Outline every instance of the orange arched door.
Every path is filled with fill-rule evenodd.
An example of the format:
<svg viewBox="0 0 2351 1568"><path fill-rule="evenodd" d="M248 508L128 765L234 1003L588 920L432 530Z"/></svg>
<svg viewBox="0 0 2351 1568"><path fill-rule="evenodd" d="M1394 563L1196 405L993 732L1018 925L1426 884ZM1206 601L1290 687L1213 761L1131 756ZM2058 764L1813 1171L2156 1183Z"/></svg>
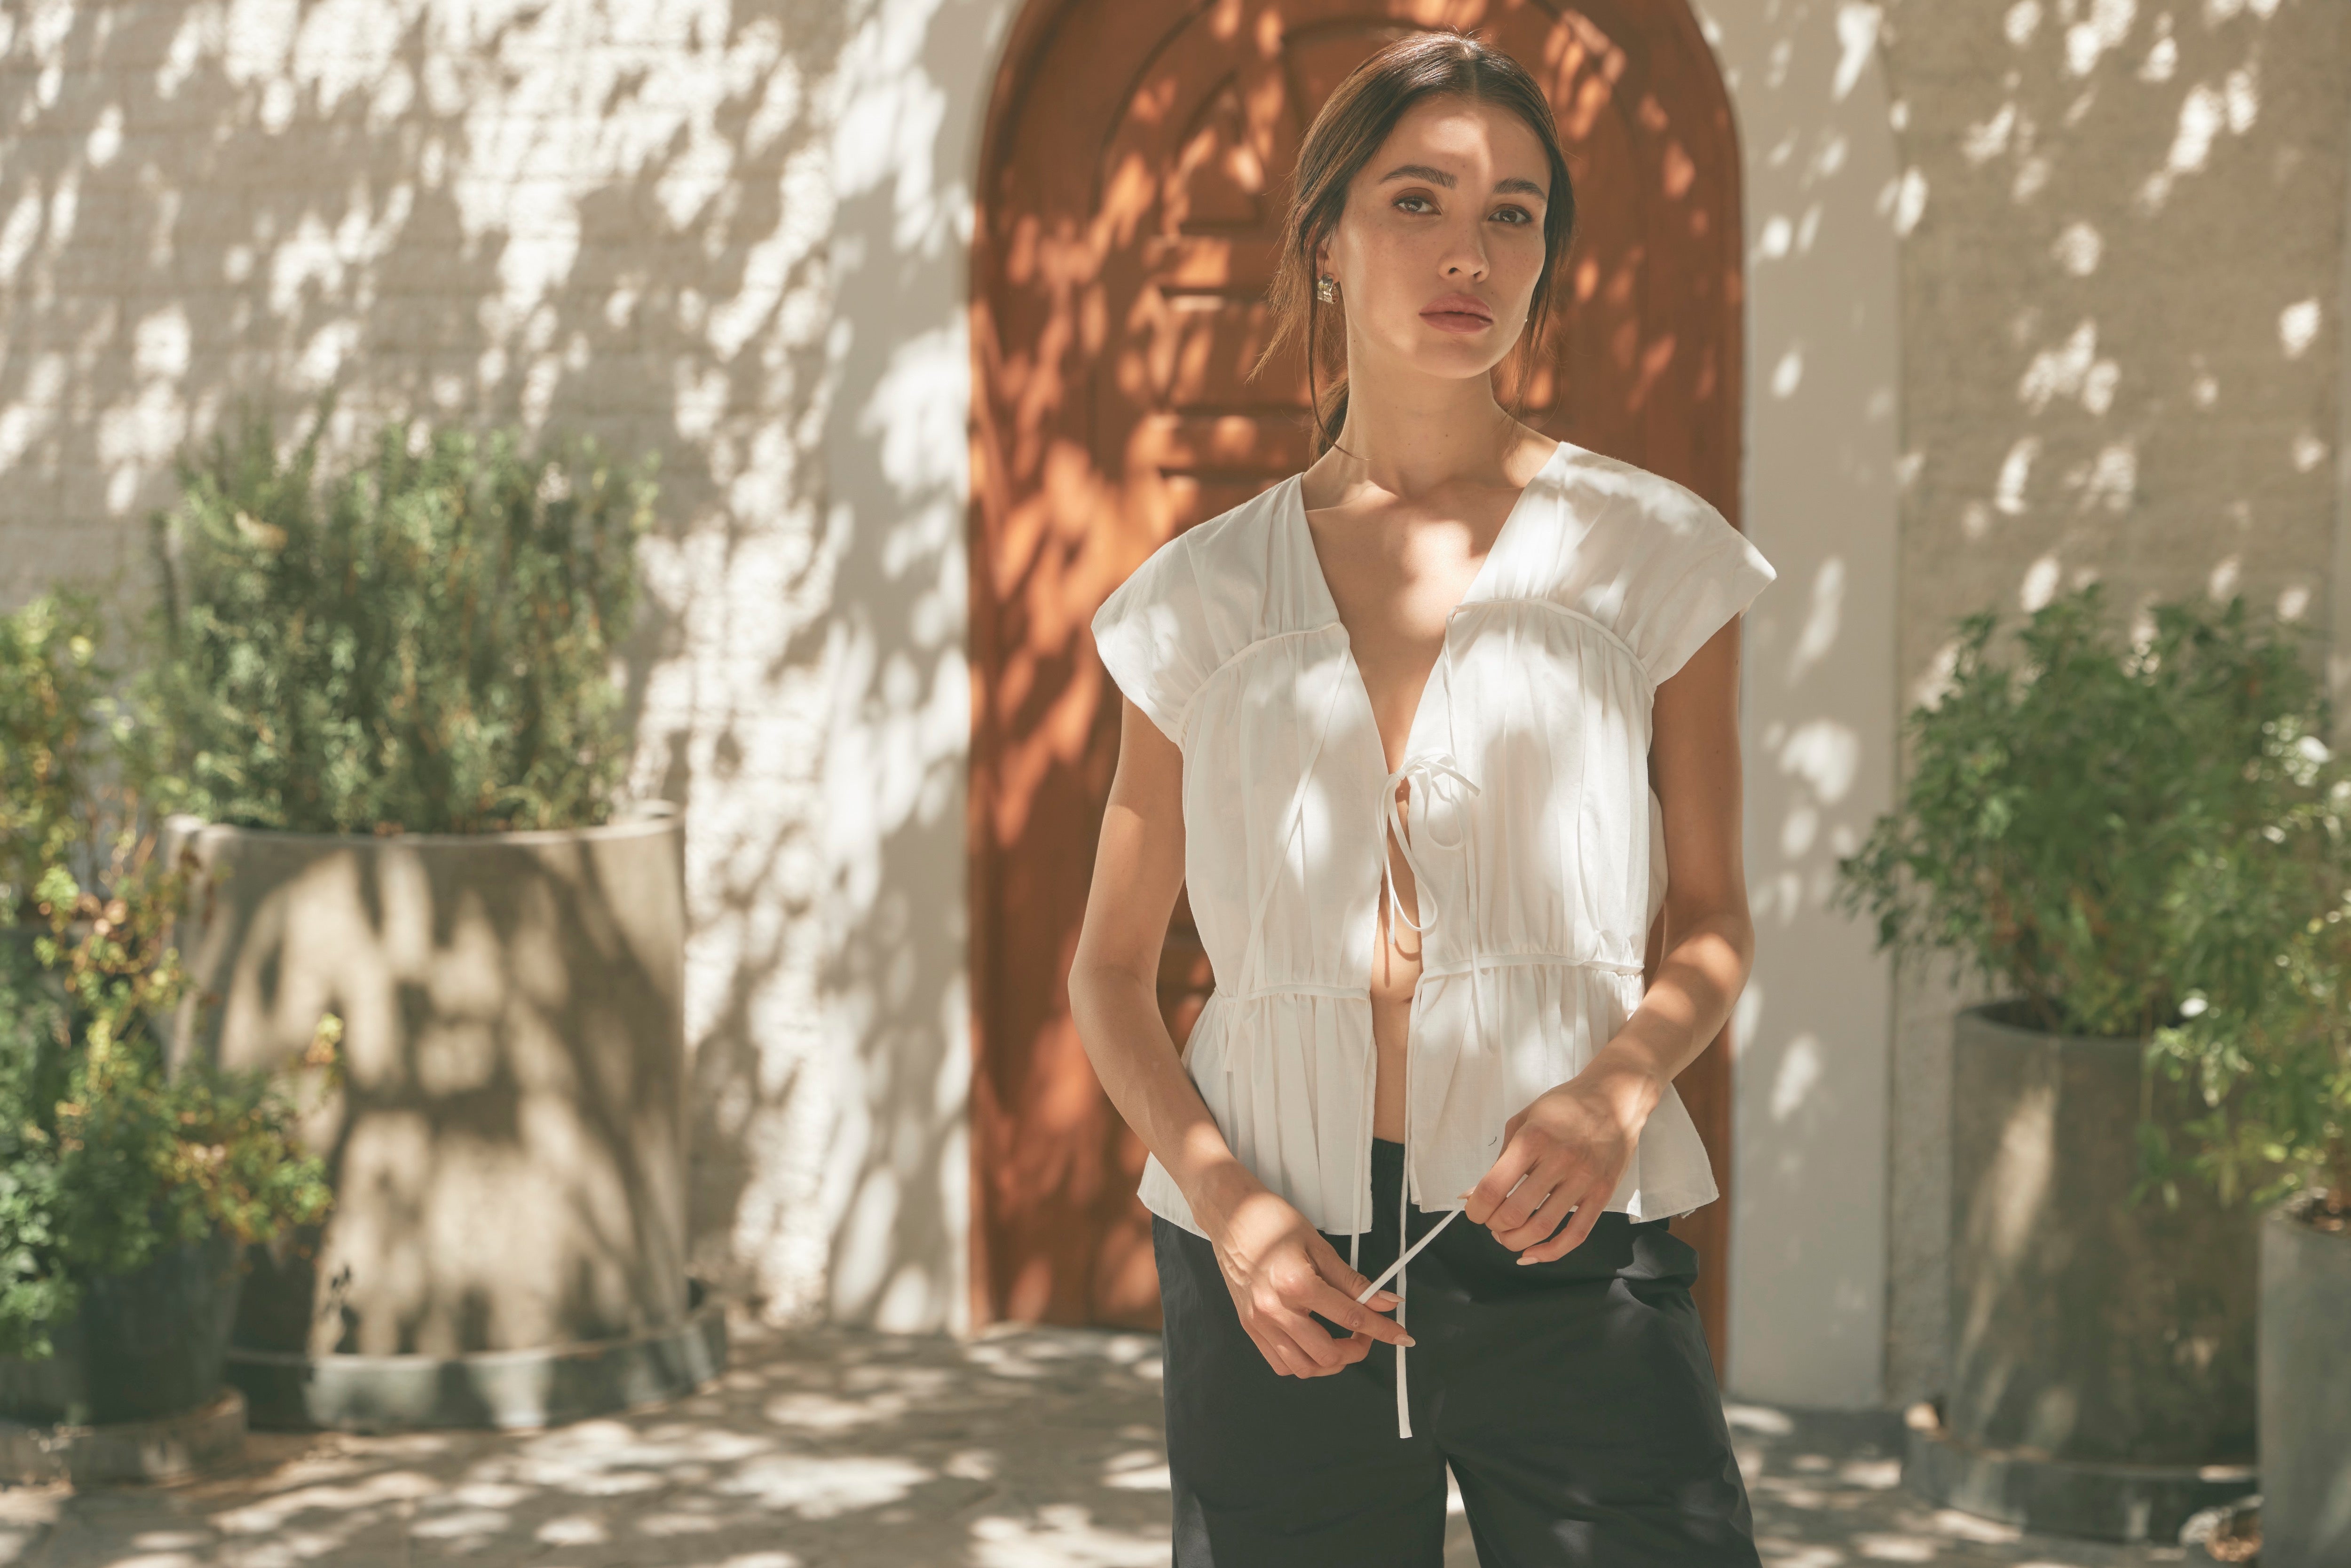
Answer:
<svg viewBox="0 0 2351 1568"><path fill-rule="evenodd" d="M1103 1095L1069 1017L1065 984L1117 741L1118 695L1093 653L1087 623L1102 599L1158 543L1307 465L1303 360L1251 385L1242 379L1270 332L1261 299L1275 254L1278 188L1323 97L1366 55L1425 18L1473 26L1534 71L1551 93L1578 188L1572 304L1526 393L1531 423L1687 483L1737 521L1741 378L1737 154L1728 100L1697 26L1679 0L1612 0L1579 9L1276 0L1034 0L1019 19L997 84L984 141L973 266L972 633L975 708L970 832L974 1027L974 1319L1158 1326L1148 1215L1133 1195L1145 1153ZM1677 1082L1729 1191L1729 1042L1719 1038ZM1162 964L1162 999L1180 1042L1211 979L1180 899ZM1726 1201L1674 1222L1705 1259L1698 1296L1720 1368Z"/></svg>

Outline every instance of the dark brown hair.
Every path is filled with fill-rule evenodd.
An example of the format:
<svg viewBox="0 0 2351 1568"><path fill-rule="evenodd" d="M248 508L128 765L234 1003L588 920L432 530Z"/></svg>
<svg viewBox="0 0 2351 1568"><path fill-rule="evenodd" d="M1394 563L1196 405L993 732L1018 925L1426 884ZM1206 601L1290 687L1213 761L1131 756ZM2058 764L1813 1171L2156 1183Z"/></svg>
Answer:
<svg viewBox="0 0 2351 1568"><path fill-rule="evenodd" d="M1252 380L1294 339L1303 337L1307 357L1314 457L1328 450L1343 423L1348 401L1344 330L1324 331L1326 319L1343 328L1344 300L1324 305L1314 295L1314 250L1338 224L1351 183L1408 109L1423 99L1442 95L1493 103L1518 114L1536 134L1552 166L1543 221L1546 259L1519 343L1518 388L1521 400L1562 279L1576 214L1572 182L1550 103L1540 86L1516 60L1462 29L1442 26L1409 32L1364 60L1330 94L1308 129L1289 181L1281 253L1266 296L1276 329L1248 376Z"/></svg>

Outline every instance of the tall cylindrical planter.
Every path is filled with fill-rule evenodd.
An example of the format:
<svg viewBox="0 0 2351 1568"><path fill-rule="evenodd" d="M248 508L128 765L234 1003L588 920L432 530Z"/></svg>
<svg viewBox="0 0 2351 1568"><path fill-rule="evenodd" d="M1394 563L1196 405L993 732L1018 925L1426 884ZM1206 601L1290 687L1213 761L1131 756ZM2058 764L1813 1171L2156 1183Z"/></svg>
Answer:
<svg viewBox="0 0 2351 1568"><path fill-rule="evenodd" d="M659 805L600 828L473 835L312 836L172 819L164 852L189 847L204 872L179 946L207 1007L183 1007L172 1045L238 1068L287 1066L310 1047L323 1012L341 1018L344 1083L304 1119L301 1140L325 1159L336 1202L329 1218L255 1252L229 1358L256 1426L530 1426L686 1388L710 1373L713 1303L690 1301L686 1254L682 819ZM546 1358L540 1387L610 1351L638 1365L651 1353L657 1375L603 1380L549 1406L517 1408L498 1390L534 1385L526 1362Z"/></svg>
<svg viewBox="0 0 2351 1568"><path fill-rule="evenodd" d="M1911 1482L1932 1498L2029 1529L2112 1539L2171 1541L2190 1514L2253 1490L2257 1214L2242 1206L2224 1207L2201 1181L2180 1182L2176 1209L2157 1194L2129 1204L2137 1168L2144 1039L2056 1035L2022 1025L2012 1003L1965 1009L1956 1016L1952 1059L1949 1358L1938 1429L1913 1434ZM2145 1109L2180 1141L2198 1105L2159 1077Z"/></svg>
<svg viewBox="0 0 2351 1568"><path fill-rule="evenodd" d="M2259 1426L2262 1568L2327 1568L2351 1563L2351 1230L2322 1228L2313 1222L2315 1194L2304 1193L2266 1215L2262 1228L2260 1276Z"/></svg>

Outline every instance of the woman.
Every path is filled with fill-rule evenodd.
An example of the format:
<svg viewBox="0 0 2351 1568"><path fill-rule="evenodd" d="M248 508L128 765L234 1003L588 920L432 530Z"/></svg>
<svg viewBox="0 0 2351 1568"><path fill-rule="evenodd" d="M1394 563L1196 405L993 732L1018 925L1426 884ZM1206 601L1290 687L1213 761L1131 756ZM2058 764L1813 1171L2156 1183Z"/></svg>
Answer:
<svg viewBox="0 0 2351 1568"><path fill-rule="evenodd" d="M1259 367L1302 329L1311 366L1343 348L1336 394L1316 393L1317 458L1308 469L1160 546L1093 618L1096 648L1123 692L1122 743L1069 990L1079 1031L1109 1095L1150 1150L1144 1178L1165 1310L1167 1433L1178 1568L1440 1563L1450 1464L1484 1564L1756 1564L1750 1510L1689 1287L1698 1258L1667 1221L1718 1197L1704 1147L1671 1084L1721 1026L1751 964L1752 936L1740 869L1737 617L1774 571L1715 508L1670 480L1531 430L1497 403L1489 372L1540 340L1573 230L1573 190L1545 99L1520 66L1458 31L1410 34L1364 63L1327 101L1302 144L1273 300L1281 328ZM1186 885L1217 982L1179 1058L1155 1003L1157 959L1177 887ZM1661 912L1671 937L1643 987L1645 950Z"/></svg>

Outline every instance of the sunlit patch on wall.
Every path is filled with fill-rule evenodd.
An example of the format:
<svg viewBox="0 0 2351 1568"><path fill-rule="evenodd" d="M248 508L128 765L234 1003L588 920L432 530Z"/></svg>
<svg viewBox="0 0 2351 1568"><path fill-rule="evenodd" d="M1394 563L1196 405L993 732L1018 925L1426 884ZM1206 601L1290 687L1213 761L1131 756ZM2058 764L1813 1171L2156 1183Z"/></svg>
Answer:
<svg viewBox="0 0 2351 1568"><path fill-rule="evenodd" d="M2322 319L2320 302L2314 298L2295 302L2284 308L2279 315L2278 334L2282 349L2289 359L2299 358L2316 339Z"/></svg>
<svg viewBox="0 0 2351 1568"><path fill-rule="evenodd" d="M2026 570L2020 591L2020 605L2028 613L2040 610L2054 596L2061 580L2061 564L2053 552L2038 559Z"/></svg>
<svg viewBox="0 0 2351 1568"><path fill-rule="evenodd" d="M2241 556L2232 553L2215 565L2208 578L2207 592L2214 601L2225 601L2238 590L2241 569Z"/></svg>

